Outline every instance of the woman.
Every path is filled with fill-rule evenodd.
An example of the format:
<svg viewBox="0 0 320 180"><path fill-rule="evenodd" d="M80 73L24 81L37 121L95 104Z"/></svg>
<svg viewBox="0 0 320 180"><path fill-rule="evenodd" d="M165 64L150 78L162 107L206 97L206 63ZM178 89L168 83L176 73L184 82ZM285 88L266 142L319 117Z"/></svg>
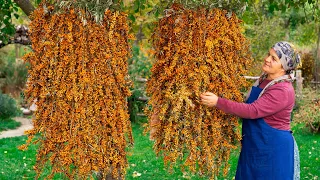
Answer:
<svg viewBox="0 0 320 180"><path fill-rule="evenodd" d="M294 52L293 47L287 42L278 42L270 49L262 67L263 73L259 80L255 82L249 93L245 103L241 103L221 98L210 92L201 93L201 103L206 106L213 107L215 106L227 113L233 114L243 118L242 129L242 147L236 174L236 180L261 180L259 179L285 180L300 179L298 148L290 130L290 119L295 100L295 96L294 89L292 85L293 77L292 71L296 68L300 61L300 56Z"/></svg>

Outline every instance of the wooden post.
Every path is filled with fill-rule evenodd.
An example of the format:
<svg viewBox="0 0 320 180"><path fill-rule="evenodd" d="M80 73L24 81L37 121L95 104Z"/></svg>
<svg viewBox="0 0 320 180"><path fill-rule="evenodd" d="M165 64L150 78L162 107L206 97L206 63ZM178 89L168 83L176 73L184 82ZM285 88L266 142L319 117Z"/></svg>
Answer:
<svg viewBox="0 0 320 180"><path fill-rule="evenodd" d="M303 84L302 71L300 70L296 70L296 93L297 97L301 97L302 95L302 90L303 86L302 82Z"/></svg>

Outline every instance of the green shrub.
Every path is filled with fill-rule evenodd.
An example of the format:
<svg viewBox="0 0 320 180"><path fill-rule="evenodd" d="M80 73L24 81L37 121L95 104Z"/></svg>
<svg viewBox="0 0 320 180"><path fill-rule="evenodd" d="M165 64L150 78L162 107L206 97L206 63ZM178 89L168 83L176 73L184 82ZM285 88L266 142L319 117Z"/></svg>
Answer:
<svg viewBox="0 0 320 180"><path fill-rule="evenodd" d="M28 68L27 70L28 63L22 62L16 63L15 57L9 56L8 55L6 62L2 67L1 65L0 71L3 77L5 77L5 86L11 86L22 90L25 85L27 78L28 72Z"/></svg>
<svg viewBox="0 0 320 180"><path fill-rule="evenodd" d="M293 41L298 45L301 46L309 46L312 44L316 44L318 39L317 37L318 35L316 30L317 28L317 22L315 21L311 21L306 23L300 24L293 30L291 34L292 40Z"/></svg>
<svg viewBox="0 0 320 180"><path fill-rule="evenodd" d="M21 122L18 122L10 118L6 119L1 119L0 117L0 132L3 131L5 131L11 129L15 129L20 126L21 126Z"/></svg>
<svg viewBox="0 0 320 180"><path fill-rule="evenodd" d="M302 62L302 64L300 68L298 68L302 71L302 75L304 78L303 84L306 86L308 86L313 79L314 75L314 58L313 53L309 52L303 53L302 51L302 58L301 56Z"/></svg>
<svg viewBox="0 0 320 180"><path fill-rule="evenodd" d="M9 94L16 98L20 95L19 94L25 86L25 83L27 79L28 71L27 66L29 66L30 65L19 58L28 52L32 51L31 50L25 46L23 46L10 44L0 49L0 88L4 93Z"/></svg>
<svg viewBox="0 0 320 180"><path fill-rule="evenodd" d="M132 50L132 58L130 58L128 62L129 66L129 75L132 77L141 77L145 78L150 76L150 70L152 65L151 62L151 57L148 56L147 52L143 52L147 50L143 50L145 49L148 49L148 47L143 47L143 45L133 45Z"/></svg>
<svg viewBox="0 0 320 180"><path fill-rule="evenodd" d="M297 113L296 111L294 114L294 121L298 122L299 123L305 123L311 132L316 133L320 133L320 92L316 90L308 88L303 89L303 95L301 100L297 101L298 105Z"/></svg>
<svg viewBox="0 0 320 180"><path fill-rule="evenodd" d="M18 115L18 110L16 105L16 101L14 99L7 95L0 92L0 118L2 119L6 119Z"/></svg>

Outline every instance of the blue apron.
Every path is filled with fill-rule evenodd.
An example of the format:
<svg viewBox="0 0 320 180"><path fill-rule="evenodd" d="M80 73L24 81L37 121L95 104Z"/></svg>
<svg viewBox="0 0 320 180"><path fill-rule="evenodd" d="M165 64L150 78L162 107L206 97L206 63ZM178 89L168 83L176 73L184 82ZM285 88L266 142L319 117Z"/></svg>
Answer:
<svg viewBox="0 0 320 180"><path fill-rule="evenodd" d="M294 141L291 131L281 130L276 129L267 124L262 117L258 119L243 119L242 130L242 147L240 155L235 180L292 180L294 175ZM249 97L246 103L252 103L257 99L262 89L257 87L253 86Z"/></svg>

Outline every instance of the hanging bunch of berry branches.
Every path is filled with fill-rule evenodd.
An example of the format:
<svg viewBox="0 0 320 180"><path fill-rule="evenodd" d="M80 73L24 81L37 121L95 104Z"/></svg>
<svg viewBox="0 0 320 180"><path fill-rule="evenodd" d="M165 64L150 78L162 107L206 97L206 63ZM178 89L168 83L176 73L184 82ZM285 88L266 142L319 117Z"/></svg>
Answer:
<svg viewBox="0 0 320 180"><path fill-rule="evenodd" d="M103 179L112 175L115 178L124 178L127 162L125 149L128 142L132 143L132 138L126 98L130 95L128 79L127 59L130 54L130 47L128 41L131 37L128 33L127 15L121 12L107 10L101 23L96 23L95 18L87 14L85 10L72 8L59 10L59 12L54 11L55 7L49 4L42 4L33 12L29 34L32 41L33 52L23 58L30 63L29 75L25 96L29 102L36 99L37 110L33 121L34 129L28 132L29 137L26 145L20 146L23 150L33 139L35 135L39 134L36 139L39 144L35 168L38 178L48 163L52 166L49 178L53 177L55 173L61 173L72 179L86 179L92 176L94 172L98 172Z"/></svg>
<svg viewBox="0 0 320 180"><path fill-rule="evenodd" d="M215 108L209 108L199 104L200 94L207 91L212 92L222 97L241 102L243 99L240 90L248 84L241 75L245 74L252 60L248 42L242 33L241 22L234 14L218 9L206 9L202 8L195 10L185 9L178 4L174 4L159 21L152 37L156 60L151 70L152 74L147 86L147 92L150 96L149 104L150 108L147 112L149 117L150 137L155 141L154 149L158 155L162 155L166 164L173 165L177 162L182 162L182 167L201 174L205 174L213 178L223 169L225 175L228 171L228 160L232 149L236 148L236 144L240 139L238 124L238 119L234 116L226 114Z"/></svg>

